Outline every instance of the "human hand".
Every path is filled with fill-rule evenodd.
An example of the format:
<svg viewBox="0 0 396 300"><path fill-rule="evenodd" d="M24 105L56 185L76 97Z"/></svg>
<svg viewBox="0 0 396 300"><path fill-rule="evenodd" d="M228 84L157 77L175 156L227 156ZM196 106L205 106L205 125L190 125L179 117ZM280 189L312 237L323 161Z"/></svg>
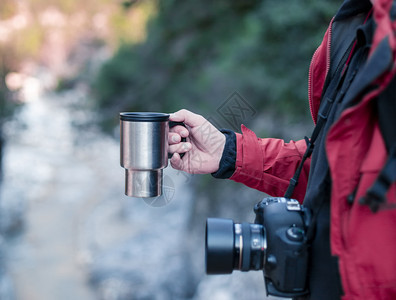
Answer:
<svg viewBox="0 0 396 300"><path fill-rule="evenodd" d="M186 126L177 125L169 129L168 144L169 142L169 153L173 154L170 163L173 168L184 171L191 174L207 174L215 172L219 169L219 165L224 148L226 139L223 133L222 133L202 116L187 110L183 109L170 115L170 121L183 122ZM186 142L182 142L182 138L186 138ZM180 156L181 153L185 153L183 157Z"/></svg>

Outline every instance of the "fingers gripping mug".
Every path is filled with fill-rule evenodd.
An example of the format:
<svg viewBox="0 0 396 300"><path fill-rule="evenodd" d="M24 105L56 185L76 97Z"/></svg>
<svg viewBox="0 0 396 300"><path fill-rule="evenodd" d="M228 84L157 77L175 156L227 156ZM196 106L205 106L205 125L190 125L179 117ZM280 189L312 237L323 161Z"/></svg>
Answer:
<svg viewBox="0 0 396 300"><path fill-rule="evenodd" d="M120 162L122 167L125 168L125 192L126 196L143 198L160 196L162 193L162 180L163 169L168 165L168 144L169 120L169 114L164 113L144 112L122 112L120 115Z"/></svg>

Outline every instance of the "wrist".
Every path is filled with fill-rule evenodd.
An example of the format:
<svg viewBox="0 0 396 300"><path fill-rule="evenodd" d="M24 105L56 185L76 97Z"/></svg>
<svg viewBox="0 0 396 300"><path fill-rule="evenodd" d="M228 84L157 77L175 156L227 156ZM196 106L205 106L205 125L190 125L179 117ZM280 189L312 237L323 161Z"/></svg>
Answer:
<svg viewBox="0 0 396 300"><path fill-rule="evenodd" d="M211 173L213 177L222 179L226 179L231 177L235 171L236 153L236 137L235 132L225 129L220 130L224 135L226 139L225 144L219 164L219 168L216 172Z"/></svg>

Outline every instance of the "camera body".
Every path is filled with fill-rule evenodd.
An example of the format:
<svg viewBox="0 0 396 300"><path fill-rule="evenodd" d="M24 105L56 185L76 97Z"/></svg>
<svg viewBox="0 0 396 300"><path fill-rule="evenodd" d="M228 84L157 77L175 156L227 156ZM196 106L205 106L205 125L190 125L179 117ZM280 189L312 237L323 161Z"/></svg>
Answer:
<svg viewBox="0 0 396 300"><path fill-rule="evenodd" d="M282 198L265 198L255 206L254 210L256 215L255 223L263 225L266 232L267 246L264 259L263 270L267 293L268 294L281 297L295 297L307 294L307 285L308 249L306 237L306 231L310 223L311 215L309 211L299 204L298 200Z"/></svg>
<svg viewBox="0 0 396 300"><path fill-rule="evenodd" d="M307 284L307 273L309 254L307 236L306 232L311 222L311 214L309 210L299 204L297 200L279 197L267 197L254 206L256 216L254 224L246 223L239 224L227 219L208 219L206 227L206 270L208 274L224 274L231 273L235 269L243 271L256 270L263 270L267 294L280 297L298 297L308 293Z"/></svg>

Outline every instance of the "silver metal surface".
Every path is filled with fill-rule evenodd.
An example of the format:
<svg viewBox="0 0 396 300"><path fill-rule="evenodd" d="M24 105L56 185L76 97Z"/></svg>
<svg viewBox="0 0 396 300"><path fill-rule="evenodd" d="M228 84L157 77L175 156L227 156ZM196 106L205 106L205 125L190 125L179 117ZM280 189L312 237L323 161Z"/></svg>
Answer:
<svg viewBox="0 0 396 300"><path fill-rule="evenodd" d="M168 163L168 140L167 142L169 128L168 121L130 121L121 119L120 124L121 137L120 140L120 163L122 167L126 169L125 176L125 195L132 197L156 197L162 195L162 169L166 167Z"/></svg>
<svg viewBox="0 0 396 300"><path fill-rule="evenodd" d="M297 200L293 199L289 199L286 203L286 206L287 210L292 211L301 211L301 206L299 202Z"/></svg>
<svg viewBox="0 0 396 300"><path fill-rule="evenodd" d="M125 169L125 195L132 197L145 198L161 196L162 192L162 169L145 171L137 170Z"/></svg>

